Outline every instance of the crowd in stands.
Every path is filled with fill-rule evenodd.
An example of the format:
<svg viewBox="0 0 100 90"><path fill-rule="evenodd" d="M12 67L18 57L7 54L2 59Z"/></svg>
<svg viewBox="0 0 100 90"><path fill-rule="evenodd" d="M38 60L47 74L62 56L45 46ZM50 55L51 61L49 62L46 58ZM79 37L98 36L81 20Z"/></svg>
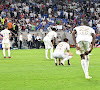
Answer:
<svg viewBox="0 0 100 90"><path fill-rule="evenodd" d="M17 35L18 35L18 32L22 32L23 31L27 32L32 31L41 31L39 32L45 31L49 31L49 27L52 26L60 26L59 32L60 30L64 30L66 32L71 33L74 27L78 26L80 25L82 20L84 20L84 19L88 21L90 27L92 27L95 31L97 35L97 37L96 38L100 40L100 5L100 0L90 0L92 1L84 0L80 0L80 2L75 2L75 0L56 0L59 1L54 3L54 0L46 0L49 1L44 3L43 0L18 0L17 2L14 0L13 1L15 2L11 3L7 2L1 4L0 7L0 30L2 30L4 25L7 24L10 30Z"/></svg>

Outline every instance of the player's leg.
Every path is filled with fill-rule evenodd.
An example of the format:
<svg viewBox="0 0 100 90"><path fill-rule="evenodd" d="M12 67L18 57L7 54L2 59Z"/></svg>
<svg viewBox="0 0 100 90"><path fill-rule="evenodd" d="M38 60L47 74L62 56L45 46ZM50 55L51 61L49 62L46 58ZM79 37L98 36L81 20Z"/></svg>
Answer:
<svg viewBox="0 0 100 90"><path fill-rule="evenodd" d="M10 56L11 53L10 52L10 43L7 44L8 50L8 58L12 58Z"/></svg>
<svg viewBox="0 0 100 90"><path fill-rule="evenodd" d="M71 53L64 53L66 54L62 54L63 60L61 62L62 66L63 65L66 63L64 62L72 58L73 54Z"/></svg>
<svg viewBox="0 0 100 90"><path fill-rule="evenodd" d="M79 55L81 56L81 65L84 72L85 74L85 68L86 64L85 59L85 55L83 54Z"/></svg>
<svg viewBox="0 0 100 90"><path fill-rule="evenodd" d="M5 52L5 48L3 48L3 52L4 58L7 58Z"/></svg>
<svg viewBox="0 0 100 90"><path fill-rule="evenodd" d="M71 65L69 59L68 61L68 65Z"/></svg>
<svg viewBox="0 0 100 90"><path fill-rule="evenodd" d="M85 45L83 41L82 41L78 43L78 45L80 48L80 50L78 50L77 54L79 54L81 58L81 65L84 72L86 79L88 76L87 66L86 63L85 55L84 52L85 54L85 49L86 49Z"/></svg>
<svg viewBox="0 0 100 90"><path fill-rule="evenodd" d="M59 65L61 65L61 59L59 57Z"/></svg>
<svg viewBox="0 0 100 90"><path fill-rule="evenodd" d="M57 58L55 58L55 64L57 67Z"/></svg>
<svg viewBox="0 0 100 90"><path fill-rule="evenodd" d="M45 49L45 58L48 59L49 59L48 56L48 45L47 41L44 41Z"/></svg>
<svg viewBox="0 0 100 90"><path fill-rule="evenodd" d="M8 49L8 58L12 58L10 56L11 53L10 52L10 46Z"/></svg>
<svg viewBox="0 0 100 90"><path fill-rule="evenodd" d="M42 40L44 41L45 49L45 58L48 59L49 59L48 56L48 51L49 47L48 44L48 40L49 39L45 38Z"/></svg>
<svg viewBox="0 0 100 90"><path fill-rule="evenodd" d="M59 65L61 65L61 59L59 59ZM71 65L69 59L68 61L68 65Z"/></svg>
<svg viewBox="0 0 100 90"><path fill-rule="evenodd" d="M85 57L84 51L85 53L85 47L84 42L79 42L78 45L80 47L80 51L81 55L80 53L81 61L81 65L85 75L85 77L88 77L87 67Z"/></svg>
<svg viewBox="0 0 100 90"><path fill-rule="evenodd" d="M89 55L85 55L86 67L86 71L88 74L89 62ZM88 42L83 42L85 43L84 46L85 44L85 48L86 50L84 51L89 51L90 49L90 43ZM91 78L93 78L88 75L87 79L88 77L88 79Z"/></svg>
<svg viewBox="0 0 100 90"><path fill-rule="evenodd" d="M61 62L62 65L65 65L65 61L66 61L72 58L72 56L68 56L64 58Z"/></svg>
<svg viewBox="0 0 100 90"><path fill-rule="evenodd" d="M86 63L87 67L87 71L88 73L89 63L89 55L85 55ZM92 77L88 75L87 79L93 78Z"/></svg>
<svg viewBox="0 0 100 90"><path fill-rule="evenodd" d="M45 49L45 58L48 59L49 59L48 56L48 49Z"/></svg>
<svg viewBox="0 0 100 90"><path fill-rule="evenodd" d="M86 63L89 69L89 55L85 55Z"/></svg>
<svg viewBox="0 0 100 90"><path fill-rule="evenodd" d="M60 61L61 55L59 54L61 54L58 50L57 52L55 51L54 50L53 57L55 61L55 65L57 66L57 59L59 59L59 64L60 66Z"/></svg>
<svg viewBox="0 0 100 90"><path fill-rule="evenodd" d="M48 40L48 47L50 50L50 58L53 59L54 59L53 56L53 46L51 40Z"/></svg>
<svg viewBox="0 0 100 90"><path fill-rule="evenodd" d="M50 58L53 59L53 54L52 56L53 52L53 45L50 50Z"/></svg>
<svg viewBox="0 0 100 90"><path fill-rule="evenodd" d="M4 58L7 58L5 52L5 47L6 47L5 43L2 43L3 51Z"/></svg>
<svg viewBox="0 0 100 90"><path fill-rule="evenodd" d="M88 78L92 78L88 75L88 65L86 64L90 63L86 61L85 56L83 53L81 56L81 63L85 76L85 78L90 79Z"/></svg>
<svg viewBox="0 0 100 90"><path fill-rule="evenodd" d="M61 62L62 66L63 65L66 63L64 62L68 60L68 65L69 63L69 59L71 59L73 55L72 53L64 53L66 54L62 55L63 59Z"/></svg>
<svg viewBox="0 0 100 90"><path fill-rule="evenodd" d="M68 65L71 65L69 59L68 61ZM70 53L69 52L70 56L74 56L72 55L74 54Z"/></svg>

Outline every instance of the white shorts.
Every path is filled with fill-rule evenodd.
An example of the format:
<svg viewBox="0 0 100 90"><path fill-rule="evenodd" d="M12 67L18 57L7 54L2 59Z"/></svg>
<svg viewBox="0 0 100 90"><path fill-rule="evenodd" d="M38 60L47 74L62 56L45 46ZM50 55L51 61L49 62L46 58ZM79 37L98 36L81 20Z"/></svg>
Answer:
<svg viewBox="0 0 100 90"><path fill-rule="evenodd" d="M10 42L8 43L2 43L2 48L10 48Z"/></svg>
<svg viewBox="0 0 100 90"><path fill-rule="evenodd" d="M53 48L53 46L51 40L45 37L43 40L44 41L45 49L49 49Z"/></svg>
<svg viewBox="0 0 100 90"><path fill-rule="evenodd" d="M54 58L58 58L63 59L69 56L69 54L68 53L64 53L59 51L58 52L54 52L53 55Z"/></svg>
<svg viewBox="0 0 100 90"><path fill-rule="evenodd" d="M78 44L78 45L80 48L80 50L76 50L76 54L80 55L85 53L85 52L90 50L91 44L90 42L84 41L80 41Z"/></svg>

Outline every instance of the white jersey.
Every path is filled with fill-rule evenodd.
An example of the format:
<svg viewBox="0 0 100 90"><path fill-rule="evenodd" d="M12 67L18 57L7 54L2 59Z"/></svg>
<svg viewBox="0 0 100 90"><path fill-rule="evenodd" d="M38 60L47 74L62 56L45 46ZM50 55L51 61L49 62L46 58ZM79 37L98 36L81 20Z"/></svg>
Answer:
<svg viewBox="0 0 100 90"><path fill-rule="evenodd" d="M55 31L51 31L44 37L47 38L51 40L55 39L53 38L55 37L56 38L57 37L57 33Z"/></svg>
<svg viewBox="0 0 100 90"><path fill-rule="evenodd" d="M64 53L66 49L69 50L70 50L70 47L68 43L66 42L60 42L57 46L54 52L57 52Z"/></svg>
<svg viewBox="0 0 100 90"><path fill-rule="evenodd" d="M10 31L6 29L5 29L1 31L2 36L3 34L3 39L2 43L9 43L10 42L9 37Z"/></svg>
<svg viewBox="0 0 100 90"><path fill-rule="evenodd" d="M23 41L23 36L21 34L19 37L20 42L21 41Z"/></svg>
<svg viewBox="0 0 100 90"><path fill-rule="evenodd" d="M32 37L31 34L28 34L27 37L28 41L31 41Z"/></svg>
<svg viewBox="0 0 100 90"><path fill-rule="evenodd" d="M79 27L75 27L74 30L76 30L77 34L76 41L77 43L81 41L85 41L92 42L92 38L91 34L94 33L95 34L94 28L93 30L91 27L85 26L77 26Z"/></svg>

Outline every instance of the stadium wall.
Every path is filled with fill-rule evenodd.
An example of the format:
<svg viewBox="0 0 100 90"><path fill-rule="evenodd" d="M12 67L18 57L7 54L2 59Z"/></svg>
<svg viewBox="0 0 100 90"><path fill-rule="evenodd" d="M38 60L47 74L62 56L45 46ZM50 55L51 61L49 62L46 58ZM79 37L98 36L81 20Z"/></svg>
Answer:
<svg viewBox="0 0 100 90"><path fill-rule="evenodd" d="M72 45L73 44L74 46L74 40L73 42L72 34L68 33L64 31L59 31L61 32L57 32L57 36L61 38L61 40L62 42L65 37L69 39L69 44ZM36 36L37 33L42 37L42 41L45 35L45 33L47 34L49 32L34 32L30 32L31 35L35 34ZM27 36L27 32L23 32L24 36ZM58 43L58 38L57 41L56 43Z"/></svg>

